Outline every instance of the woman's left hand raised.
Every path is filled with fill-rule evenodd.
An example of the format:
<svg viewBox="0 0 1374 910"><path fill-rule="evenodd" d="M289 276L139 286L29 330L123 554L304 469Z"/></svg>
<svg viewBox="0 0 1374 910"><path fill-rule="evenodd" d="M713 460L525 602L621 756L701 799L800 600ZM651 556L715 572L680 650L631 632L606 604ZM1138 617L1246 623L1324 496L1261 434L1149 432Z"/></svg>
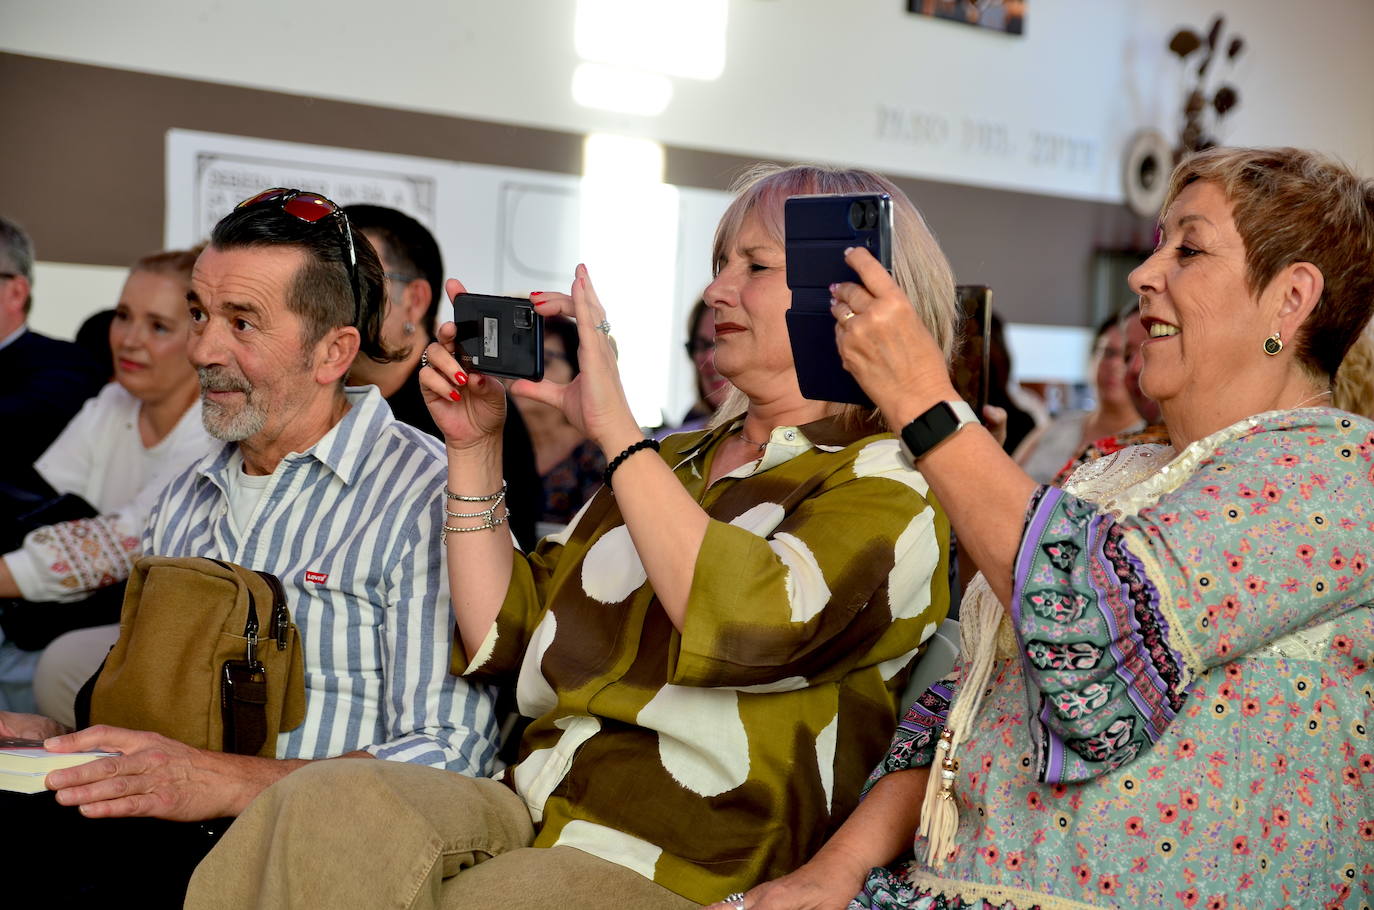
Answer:
<svg viewBox="0 0 1374 910"><path fill-rule="evenodd" d="M896 281L866 249L855 247L846 252L846 262L859 275L862 283L841 283L832 286L832 312L836 318L836 339L843 364L886 417L890 426L901 427L937 401L955 397L942 350L920 319Z"/></svg>
<svg viewBox="0 0 1374 910"><path fill-rule="evenodd" d="M614 343L609 334L607 318L584 265L578 265L570 295L549 293L530 295L541 316L565 315L575 319L579 338L578 356L580 372L570 383L517 381L509 387L512 394L546 403L561 410L569 422L611 455L643 436L629 406L618 371Z"/></svg>

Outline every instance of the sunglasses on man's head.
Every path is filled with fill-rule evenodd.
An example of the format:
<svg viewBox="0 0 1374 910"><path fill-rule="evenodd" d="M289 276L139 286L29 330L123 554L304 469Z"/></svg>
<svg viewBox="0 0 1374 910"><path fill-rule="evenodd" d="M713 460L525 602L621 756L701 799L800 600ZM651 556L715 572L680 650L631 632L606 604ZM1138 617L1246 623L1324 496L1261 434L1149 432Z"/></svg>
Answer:
<svg viewBox="0 0 1374 910"><path fill-rule="evenodd" d="M356 272L356 253L347 216L341 207L323 195L296 189L279 187L265 190L239 203L235 208L240 209L269 204L275 204L284 212L302 221L313 224L334 215L346 242L348 275L355 305L352 325L360 327L361 313L361 301Z"/></svg>

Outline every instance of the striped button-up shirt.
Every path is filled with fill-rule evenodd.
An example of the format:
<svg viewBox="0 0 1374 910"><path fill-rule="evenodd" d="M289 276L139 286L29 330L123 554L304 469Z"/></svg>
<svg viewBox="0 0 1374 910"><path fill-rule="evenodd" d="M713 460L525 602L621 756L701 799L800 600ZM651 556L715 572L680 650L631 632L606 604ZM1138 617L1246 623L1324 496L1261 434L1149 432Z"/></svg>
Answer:
<svg viewBox="0 0 1374 910"><path fill-rule="evenodd" d="M242 534L230 516L228 483L244 462L236 444L228 444L175 479L158 500L144 538L145 554L213 557L279 576L305 652L306 721L278 739L278 758L324 758L363 748L379 758L423 764L475 775L489 773L498 747L491 692L447 672L454 633L442 541L445 465L438 441L396 420L375 387L346 390L351 407L341 421L305 452L288 454L275 469Z"/></svg>

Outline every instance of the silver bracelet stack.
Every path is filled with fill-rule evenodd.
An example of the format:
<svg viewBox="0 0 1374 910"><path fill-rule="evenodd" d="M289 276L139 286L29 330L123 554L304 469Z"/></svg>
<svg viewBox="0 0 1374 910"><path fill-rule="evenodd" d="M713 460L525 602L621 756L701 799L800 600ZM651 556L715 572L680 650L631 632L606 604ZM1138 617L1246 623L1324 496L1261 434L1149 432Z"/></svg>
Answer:
<svg viewBox="0 0 1374 910"><path fill-rule="evenodd" d="M508 509L498 518L495 514L498 507L504 502L506 495L506 484L503 480L501 489L493 494L478 496L469 496L456 494L445 488L444 492L447 499L462 502L491 502L490 508L478 511L465 513L452 511L445 507L445 516L452 518L483 518L483 524L469 527L455 527L448 525L446 519L443 529L445 536L448 532L465 533L493 529L507 521Z"/></svg>

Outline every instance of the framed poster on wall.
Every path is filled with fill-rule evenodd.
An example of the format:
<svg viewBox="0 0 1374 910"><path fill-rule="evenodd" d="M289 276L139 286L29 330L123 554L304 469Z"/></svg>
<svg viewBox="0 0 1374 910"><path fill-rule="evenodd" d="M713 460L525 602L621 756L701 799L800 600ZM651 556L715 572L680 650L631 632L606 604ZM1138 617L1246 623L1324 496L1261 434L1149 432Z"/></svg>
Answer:
<svg viewBox="0 0 1374 910"><path fill-rule="evenodd" d="M954 21L1015 35L1024 34L1027 0L907 0L907 10L912 13L950 21Z"/></svg>

